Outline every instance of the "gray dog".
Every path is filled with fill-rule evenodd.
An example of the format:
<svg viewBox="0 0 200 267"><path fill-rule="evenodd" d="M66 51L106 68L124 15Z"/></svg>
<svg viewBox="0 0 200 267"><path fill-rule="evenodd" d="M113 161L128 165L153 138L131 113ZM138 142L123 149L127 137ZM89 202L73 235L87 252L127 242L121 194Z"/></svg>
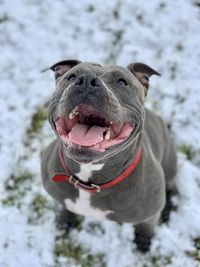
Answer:
<svg viewBox="0 0 200 267"><path fill-rule="evenodd" d="M140 250L147 251L156 226L159 221L166 202L166 194L175 190L174 179L176 172L176 155L174 146L170 138L167 128L160 117L143 107L149 84L149 76L160 74L143 63L132 63L126 68L112 65L104 66L92 63L82 63L76 60L65 60L54 65L50 68L55 72L56 88L51 100L49 112L49 121L57 137L48 147L42 156L42 174L44 187L50 195L61 203L66 210L63 217L67 225L73 225L75 217L74 213L89 216L100 219L106 219L122 223L132 223L136 225L135 242Z"/></svg>

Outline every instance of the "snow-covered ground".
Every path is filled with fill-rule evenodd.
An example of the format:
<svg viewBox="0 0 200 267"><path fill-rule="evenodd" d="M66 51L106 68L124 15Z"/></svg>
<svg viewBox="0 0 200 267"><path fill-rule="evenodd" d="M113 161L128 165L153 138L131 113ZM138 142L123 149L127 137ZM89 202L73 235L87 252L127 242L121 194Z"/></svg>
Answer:
<svg viewBox="0 0 200 267"><path fill-rule="evenodd" d="M196 0L158 0L148 1L116 0L105 1L79 0L75 1L61 0L56 1L22 0L0 0L0 70L0 105L1 109L0 126L0 267L55 267L74 266L139 267L183 267L200 267L200 96L199 92L200 62L200 2ZM145 255L138 252L132 241L134 234L133 227L127 224L123 225L86 219L80 227L72 232L70 236L66 236L56 230L54 221L57 208L52 200L45 192L41 184L40 173L40 153L54 136L45 118L46 110L45 105L53 91L54 83L53 74L49 72L41 73L42 69L51 65L58 60L74 58L84 61L93 61L101 63L113 63L125 66L131 62L145 62L163 74L159 77L153 77L146 105L159 114L171 125L171 131L177 146L179 158L179 167L177 178L178 196L173 199L178 208L171 215L169 223L160 225L157 229L150 252Z"/></svg>

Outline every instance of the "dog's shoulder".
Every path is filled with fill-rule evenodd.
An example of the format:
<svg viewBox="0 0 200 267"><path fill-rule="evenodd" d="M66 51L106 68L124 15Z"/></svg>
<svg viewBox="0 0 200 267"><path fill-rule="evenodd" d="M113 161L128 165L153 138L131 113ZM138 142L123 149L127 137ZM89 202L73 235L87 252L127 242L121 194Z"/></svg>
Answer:
<svg viewBox="0 0 200 267"><path fill-rule="evenodd" d="M51 174L51 172L54 170L52 169L56 169L57 162L58 162L57 158L58 150L58 145L59 143L57 139L56 139L50 143L46 149L42 152L41 159L41 170L43 179L48 179Z"/></svg>

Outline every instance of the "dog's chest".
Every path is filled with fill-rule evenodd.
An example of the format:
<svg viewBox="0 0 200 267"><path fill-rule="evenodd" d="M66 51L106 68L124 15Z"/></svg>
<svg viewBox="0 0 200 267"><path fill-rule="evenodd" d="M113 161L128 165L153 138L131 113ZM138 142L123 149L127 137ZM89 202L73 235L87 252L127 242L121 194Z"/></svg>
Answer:
<svg viewBox="0 0 200 267"><path fill-rule="evenodd" d="M77 198L74 203L71 199L65 199L65 204L67 209L75 213L86 216L93 217L99 219L106 219L106 216L112 212L110 210L104 211L92 206L91 203L91 193L81 190L79 190L79 194L78 198ZM76 173L76 176L80 179L85 182L87 182L91 176L93 171L101 170L103 168L103 164L95 164L89 163L91 164L81 164L79 173Z"/></svg>

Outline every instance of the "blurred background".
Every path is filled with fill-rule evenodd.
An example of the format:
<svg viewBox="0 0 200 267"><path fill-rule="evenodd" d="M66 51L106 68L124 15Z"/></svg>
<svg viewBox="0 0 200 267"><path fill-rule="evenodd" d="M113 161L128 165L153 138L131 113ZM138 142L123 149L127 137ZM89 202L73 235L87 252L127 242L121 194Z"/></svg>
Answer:
<svg viewBox="0 0 200 267"><path fill-rule="evenodd" d="M1 109L0 126L0 267L28 266L35 267L89 266L128 267L162 266L200 267L200 191L200 96L199 92L200 62L200 0L155 0L151 1L111 0L107 2L83 0L72 1L66 0L51 1L27 0L0 0L0 105ZM137 252L132 240L134 233L133 227L129 225L118 225L107 222L99 222L88 219L76 230L67 236L55 229L54 223L57 206L46 194L42 188L40 176L40 154L54 136L47 122L49 99L54 89L54 79L52 71L40 72L56 62L65 59L75 59L103 64L115 64L125 66L132 62L144 62L161 73L162 77L152 77L149 93L145 105L164 118L170 129L179 153L179 168L177 183L179 194L174 200L178 207L172 215L168 225L161 225L158 229L150 252L144 256Z"/></svg>

